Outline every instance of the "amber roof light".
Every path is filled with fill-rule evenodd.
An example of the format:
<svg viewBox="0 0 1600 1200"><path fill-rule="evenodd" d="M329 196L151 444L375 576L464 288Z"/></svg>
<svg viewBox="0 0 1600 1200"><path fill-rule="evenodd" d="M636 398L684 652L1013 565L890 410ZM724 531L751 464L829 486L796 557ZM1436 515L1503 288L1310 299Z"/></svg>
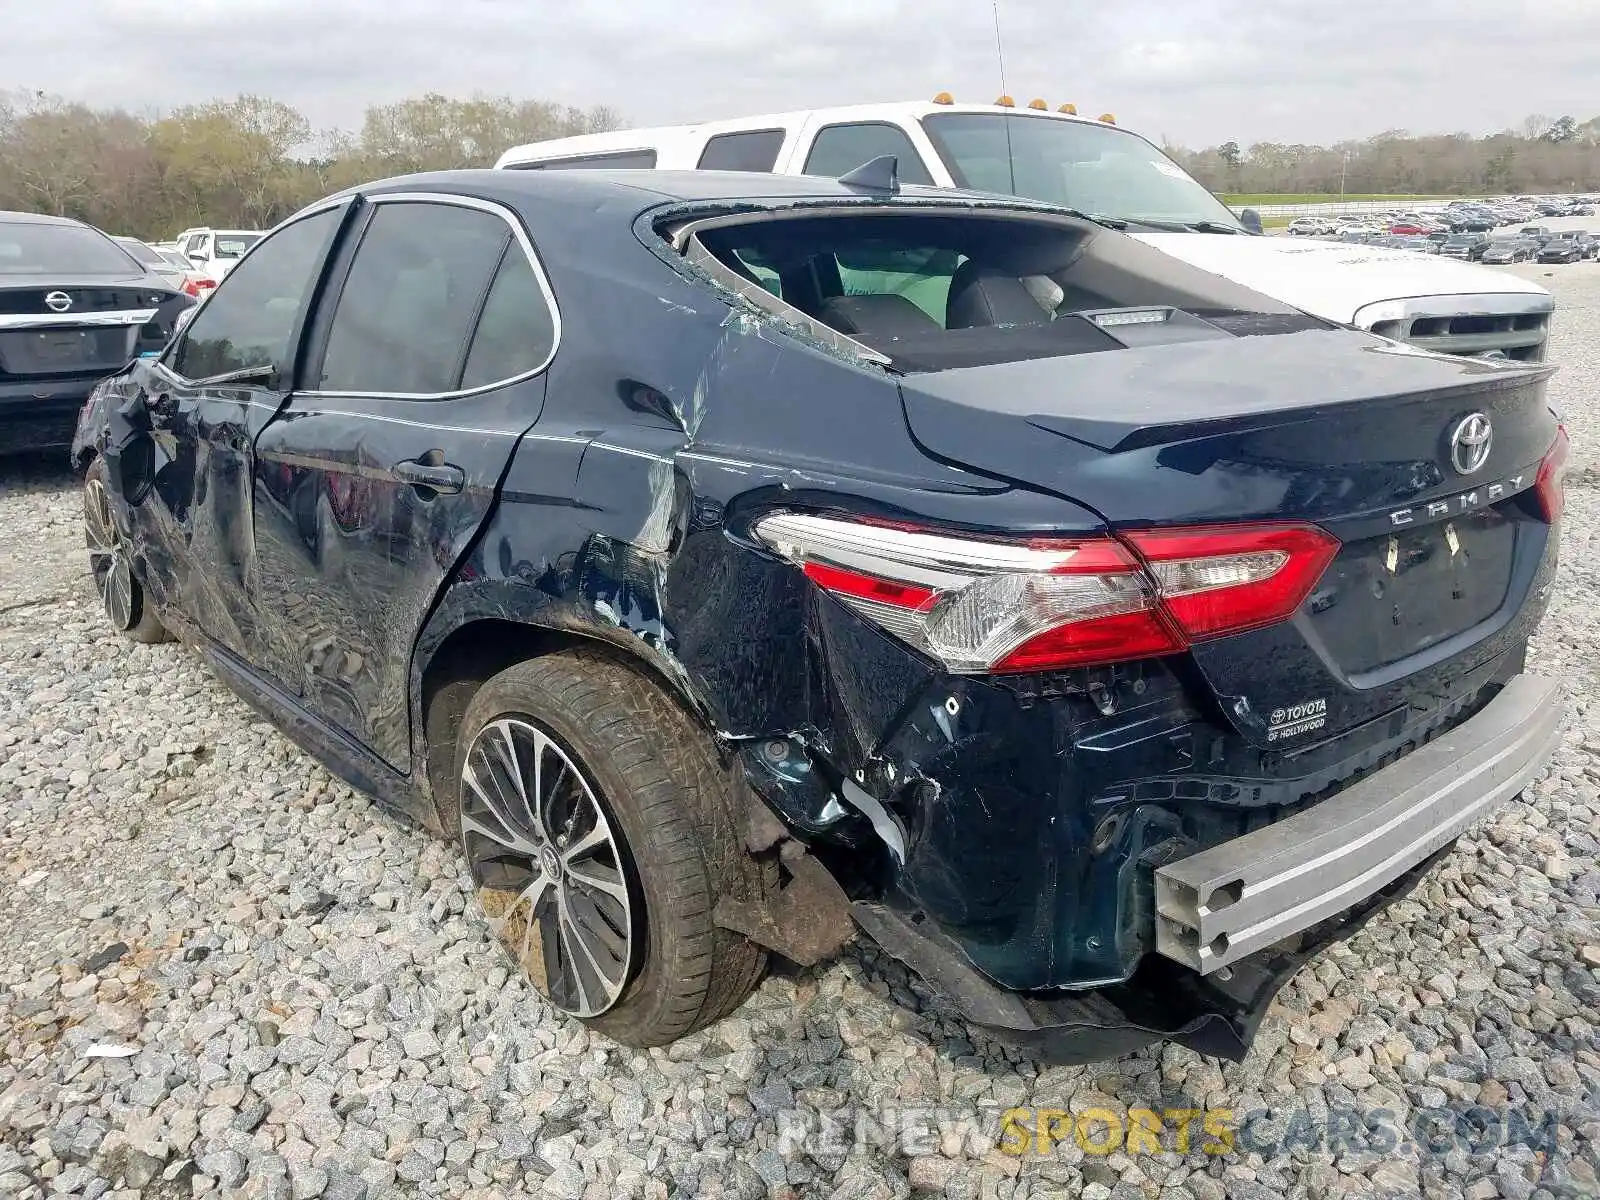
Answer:
<svg viewBox="0 0 1600 1200"><path fill-rule="evenodd" d="M1073 103L1065 103L1060 105L1057 111L1064 114L1077 115L1077 106Z"/></svg>
<svg viewBox="0 0 1600 1200"><path fill-rule="evenodd" d="M933 97L932 103L940 105L952 105L954 102L951 93L942 90Z"/></svg>
<svg viewBox="0 0 1600 1200"><path fill-rule="evenodd" d="M1116 121L1114 115L1110 113L1103 113L1099 118L1100 121L1107 124L1115 125Z"/></svg>
<svg viewBox="0 0 1600 1200"><path fill-rule="evenodd" d="M1036 98L1029 101L1028 108L1036 110L1044 111L1048 110L1048 104L1041 98Z"/></svg>
<svg viewBox="0 0 1600 1200"><path fill-rule="evenodd" d="M1015 101L1010 95L1003 95L998 97L995 103L998 106L1010 108L1015 106Z"/></svg>

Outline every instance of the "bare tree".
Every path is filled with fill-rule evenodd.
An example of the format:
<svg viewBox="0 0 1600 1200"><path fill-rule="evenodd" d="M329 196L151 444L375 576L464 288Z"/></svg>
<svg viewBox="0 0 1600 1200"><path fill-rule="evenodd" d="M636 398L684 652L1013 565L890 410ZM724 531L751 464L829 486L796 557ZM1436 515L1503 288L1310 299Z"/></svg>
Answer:
<svg viewBox="0 0 1600 1200"><path fill-rule="evenodd" d="M489 165L511 145L620 127L622 116L610 106L578 108L546 100L481 95L463 98L433 93L369 108L356 132L316 131L298 110L268 97L244 95L156 114L96 108L36 92L0 92L0 207L72 215L113 231L159 238L190 224L267 226L329 191L392 174ZM1246 148L1235 140L1194 152L1170 145L1166 150L1210 188L1243 193L1464 194L1600 189L1600 118L1532 116L1513 129L1479 138L1466 133L1419 136L1400 128L1330 146L1262 141Z"/></svg>
<svg viewBox="0 0 1600 1200"><path fill-rule="evenodd" d="M1169 152L1210 188L1250 194L1419 194L1434 195L1600 189L1600 116L1581 123L1571 116L1553 119L1535 114L1522 122L1518 129L1479 138L1467 133L1419 136L1402 129L1388 130L1361 141L1346 141L1333 146L1257 143L1244 152L1233 142L1195 152L1169 148Z"/></svg>

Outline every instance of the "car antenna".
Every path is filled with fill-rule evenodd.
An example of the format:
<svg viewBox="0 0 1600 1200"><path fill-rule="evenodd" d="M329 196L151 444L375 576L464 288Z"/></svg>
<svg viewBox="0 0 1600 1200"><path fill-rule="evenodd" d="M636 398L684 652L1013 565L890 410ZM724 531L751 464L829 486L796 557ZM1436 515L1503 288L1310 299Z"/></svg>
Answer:
<svg viewBox="0 0 1600 1200"><path fill-rule="evenodd" d="M1006 82L999 8L999 0L992 0L992 8L998 69L1000 77L1002 102L1009 105L1009 93ZM1015 163L1011 134L1011 115L1008 110L1002 118L1006 139L1007 161L1011 193L1017 193Z"/></svg>
<svg viewBox="0 0 1600 1200"><path fill-rule="evenodd" d="M897 156L893 155L884 155L872 159L839 177L838 182L846 187L895 195L900 191Z"/></svg>

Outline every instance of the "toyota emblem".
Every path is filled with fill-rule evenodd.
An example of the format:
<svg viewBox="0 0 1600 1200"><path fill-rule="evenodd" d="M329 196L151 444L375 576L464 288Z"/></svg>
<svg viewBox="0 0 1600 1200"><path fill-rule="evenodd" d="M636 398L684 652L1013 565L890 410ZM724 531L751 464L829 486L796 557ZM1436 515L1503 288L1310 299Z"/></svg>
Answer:
<svg viewBox="0 0 1600 1200"><path fill-rule="evenodd" d="M58 313L63 312L71 308L73 301L69 294L59 290L48 293L44 299L45 304L53 311Z"/></svg>
<svg viewBox="0 0 1600 1200"><path fill-rule="evenodd" d="M1472 474L1482 468L1488 460L1492 444L1492 426L1489 418L1481 412L1475 412L1464 418L1454 427L1450 437L1451 462L1458 473L1464 475Z"/></svg>

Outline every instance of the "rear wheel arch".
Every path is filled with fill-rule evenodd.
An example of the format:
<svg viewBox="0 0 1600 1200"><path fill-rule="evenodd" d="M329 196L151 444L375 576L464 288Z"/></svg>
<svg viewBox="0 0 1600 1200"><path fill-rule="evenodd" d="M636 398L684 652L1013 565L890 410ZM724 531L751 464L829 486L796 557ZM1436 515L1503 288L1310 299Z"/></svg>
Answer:
<svg viewBox="0 0 1600 1200"><path fill-rule="evenodd" d="M418 694L423 764L440 833L453 838L458 800L456 770L458 737L467 708L484 683L500 672L519 663L575 649L599 650L662 691L709 737L715 737L714 726L705 718L702 706L659 655L633 638L614 639L594 632L496 617L486 617L462 622L440 641L420 668Z"/></svg>

